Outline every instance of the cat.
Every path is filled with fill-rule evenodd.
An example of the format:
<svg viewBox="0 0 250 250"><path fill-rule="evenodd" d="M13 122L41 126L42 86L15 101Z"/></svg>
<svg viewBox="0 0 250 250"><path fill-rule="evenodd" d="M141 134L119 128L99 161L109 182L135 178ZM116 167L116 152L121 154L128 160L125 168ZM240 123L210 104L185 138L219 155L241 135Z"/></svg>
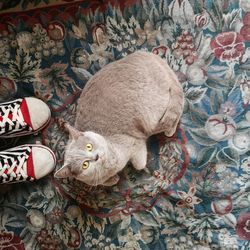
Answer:
<svg viewBox="0 0 250 250"><path fill-rule="evenodd" d="M65 154L64 166L55 173L55 177L60 178L72 177L92 186L103 185L108 186L115 185L119 180L118 174L126 165L130 160L136 170L141 170L146 167L147 159L147 148L146 144L147 138L154 134L164 132L168 136L172 136L175 132L183 111L184 96L182 87L173 71L163 59L152 53L139 51L129 55L124 58L106 65L89 80L83 90L79 99L77 110L76 119L74 127L68 124L66 126L69 131L70 139L66 147Z"/></svg>

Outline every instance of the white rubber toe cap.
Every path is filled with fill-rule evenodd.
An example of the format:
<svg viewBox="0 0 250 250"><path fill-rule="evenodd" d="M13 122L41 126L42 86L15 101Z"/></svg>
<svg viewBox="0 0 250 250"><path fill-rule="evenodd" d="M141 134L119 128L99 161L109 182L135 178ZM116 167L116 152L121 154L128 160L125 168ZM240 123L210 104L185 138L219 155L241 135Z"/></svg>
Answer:
<svg viewBox="0 0 250 250"><path fill-rule="evenodd" d="M51 112L47 104L42 101L39 99L32 97L26 97L25 99L28 107L31 123L34 130L38 130L46 125L50 119L51 115Z"/></svg>
<svg viewBox="0 0 250 250"><path fill-rule="evenodd" d="M44 146L40 145L36 145L38 146L32 146L32 154L34 170L34 174L36 179L39 179L45 176L51 172L52 172L55 167L56 163L55 156L53 152L48 148Z"/></svg>

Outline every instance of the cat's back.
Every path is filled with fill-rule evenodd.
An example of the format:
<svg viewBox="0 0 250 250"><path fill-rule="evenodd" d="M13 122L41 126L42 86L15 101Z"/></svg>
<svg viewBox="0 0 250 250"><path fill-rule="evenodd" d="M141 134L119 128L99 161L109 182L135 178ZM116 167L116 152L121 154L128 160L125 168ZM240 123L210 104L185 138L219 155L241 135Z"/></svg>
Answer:
<svg viewBox="0 0 250 250"><path fill-rule="evenodd" d="M148 135L152 132L153 128L162 115L171 98L170 93L172 89L172 95L182 92L182 88L178 81L176 76L166 63L160 58L152 53L144 52L136 52L124 58L105 66L90 79L83 90L79 102L75 126L82 131L90 130L107 135L117 133L129 133L138 136ZM184 97L180 95L180 99Z"/></svg>

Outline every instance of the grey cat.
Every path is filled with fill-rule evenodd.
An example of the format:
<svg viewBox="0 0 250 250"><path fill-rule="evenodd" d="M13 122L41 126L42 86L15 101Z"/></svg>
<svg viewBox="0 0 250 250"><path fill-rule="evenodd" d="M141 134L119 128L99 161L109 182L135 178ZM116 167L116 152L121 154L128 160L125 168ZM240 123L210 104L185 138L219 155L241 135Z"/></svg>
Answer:
<svg viewBox="0 0 250 250"><path fill-rule="evenodd" d="M158 56L147 52L136 52L118 61L108 64L91 78L87 83L83 90L79 100L76 119L74 127L67 125L70 135L70 139L66 148L64 166L55 173L55 177L60 178L72 177L92 186L103 185L110 186L116 184L119 180L118 174L126 165L130 161L137 170L145 169L147 161L147 152L146 141L149 136L162 132L169 136L174 134L183 110L184 95L182 87L175 74L170 68L166 62Z"/></svg>

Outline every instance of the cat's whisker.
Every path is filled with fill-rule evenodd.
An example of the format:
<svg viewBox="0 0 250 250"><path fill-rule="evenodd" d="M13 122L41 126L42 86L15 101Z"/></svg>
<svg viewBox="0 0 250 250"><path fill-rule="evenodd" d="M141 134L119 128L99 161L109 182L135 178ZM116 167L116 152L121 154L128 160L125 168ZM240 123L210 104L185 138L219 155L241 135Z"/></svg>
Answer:
<svg viewBox="0 0 250 250"><path fill-rule="evenodd" d="M100 174L101 174L100 170L97 170L97 184L99 184L100 180Z"/></svg>
<svg viewBox="0 0 250 250"><path fill-rule="evenodd" d="M97 174L97 170L95 167L94 176L93 182L92 191L95 191L97 188L98 180L97 182L97 178L98 172Z"/></svg>

